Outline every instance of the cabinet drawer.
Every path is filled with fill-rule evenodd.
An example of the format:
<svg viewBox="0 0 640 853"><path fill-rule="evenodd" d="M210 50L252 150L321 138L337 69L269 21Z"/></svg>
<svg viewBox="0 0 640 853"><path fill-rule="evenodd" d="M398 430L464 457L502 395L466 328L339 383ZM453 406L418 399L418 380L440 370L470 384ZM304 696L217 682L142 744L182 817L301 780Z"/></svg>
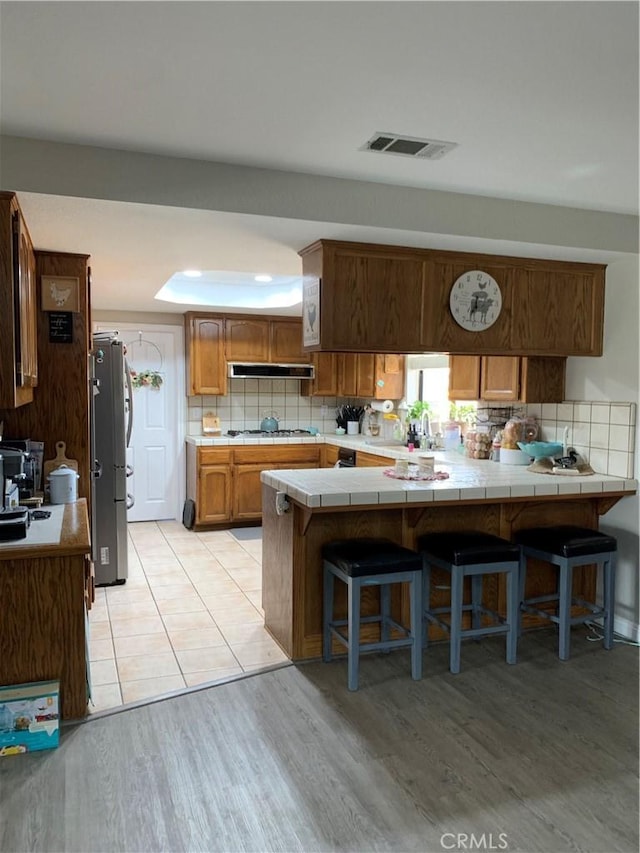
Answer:
<svg viewBox="0 0 640 853"><path fill-rule="evenodd" d="M231 453L230 449L226 447L222 448L204 447L200 447L198 456L199 464L222 464L229 463L231 459Z"/></svg>
<svg viewBox="0 0 640 853"><path fill-rule="evenodd" d="M233 450L233 460L235 464L261 464L263 471L275 465L285 468L287 464L304 463L309 463L309 467L317 467L320 459L320 447L316 445L310 447L301 445L291 445L279 447L262 446L239 448Z"/></svg>

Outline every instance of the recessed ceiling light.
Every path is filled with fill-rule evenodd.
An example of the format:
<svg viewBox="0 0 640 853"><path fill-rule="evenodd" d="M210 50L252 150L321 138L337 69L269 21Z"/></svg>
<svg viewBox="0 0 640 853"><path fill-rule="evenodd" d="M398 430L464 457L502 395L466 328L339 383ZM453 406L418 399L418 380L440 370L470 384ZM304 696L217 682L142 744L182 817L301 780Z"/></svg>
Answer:
<svg viewBox="0 0 640 853"><path fill-rule="evenodd" d="M259 274L254 277L255 282L262 282L267 283L272 282L273 279L271 275L263 274Z"/></svg>
<svg viewBox="0 0 640 853"><path fill-rule="evenodd" d="M202 273L198 270L185 270L183 273L186 277L195 278L201 277Z"/></svg>

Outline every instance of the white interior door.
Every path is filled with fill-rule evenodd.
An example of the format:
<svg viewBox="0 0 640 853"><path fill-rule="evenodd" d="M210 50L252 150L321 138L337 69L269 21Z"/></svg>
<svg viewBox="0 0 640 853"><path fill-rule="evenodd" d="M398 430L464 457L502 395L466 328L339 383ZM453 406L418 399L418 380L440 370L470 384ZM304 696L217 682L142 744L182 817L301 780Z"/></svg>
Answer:
<svg viewBox="0 0 640 853"><path fill-rule="evenodd" d="M127 491L134 497L134 504L127 512L127 520L134 522L180 518L184 494L184 436L181 427L183 415L181 401L184 397L182 349L182 331L181 327L139 326L112 322L110 328L116 327L126 345L126 357L130 367L139 376L148 370L160 376L162 383L158 388L149 385L133 388L133 426L130 444L127 450L127 462L134 472L127 480ZM98 328L107 327L103 323Z"/></svg>

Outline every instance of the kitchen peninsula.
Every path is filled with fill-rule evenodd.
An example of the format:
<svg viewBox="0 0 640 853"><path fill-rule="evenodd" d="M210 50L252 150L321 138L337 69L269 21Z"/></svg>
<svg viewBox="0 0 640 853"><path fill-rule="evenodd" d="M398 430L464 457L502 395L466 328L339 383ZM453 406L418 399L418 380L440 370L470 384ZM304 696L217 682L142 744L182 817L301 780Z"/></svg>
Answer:
<svg viewBox="0 0 640 853"><path fill-rule="evenodd" d="M510 539L517 529L546 524L575 524L597 528L599 518L625 496L635 494L638 482L606 475L556 476L533 473L524 468L462 458L458 453L436 453L436 471L446 472L450 477L439 481L405 481L386 477L384 467L342 469L270 471L262 472L263 562L263 605L266 627L292 661L317 657L321 655L322 621L322 573L321 546L332 539L382 536L412 549L420 536L433 531L478 529ZM529 566L527 590L533 595L553 592L553 572L547 564L535 562ZM587 600L595 600L596 572L592 566L575 577L573 594ZM494 575L485 579L487 606L505 613L505 589ZM364 616L377 611L376 591L372 588L363 592L362 611ZM290 506L282 515L276 508L276 493L285 493ZM407 601L399 597L392 602L397 615L404 617ZM446 604L447 592L436 591L435 607ZM375 452L394 457L401 453L375 447ZM336 601L337 613L346 612L346 599ZM535 624L535 617L525 617L524 627ZM436 587L445 578L433 576Z"/></svg>

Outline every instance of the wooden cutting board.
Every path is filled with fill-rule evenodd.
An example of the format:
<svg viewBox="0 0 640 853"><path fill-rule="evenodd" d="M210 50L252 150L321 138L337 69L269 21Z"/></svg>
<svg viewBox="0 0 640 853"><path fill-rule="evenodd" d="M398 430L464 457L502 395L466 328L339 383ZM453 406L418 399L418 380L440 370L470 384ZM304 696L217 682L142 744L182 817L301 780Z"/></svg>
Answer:
<svg viewBox="0 0 640 853"><path fill-rule="evenodd" d="M44 481L52 471L63 465L65 465L77 473L78 471L78 461L66 458L66 443L62 441L58 441L55 446L56 448L56 456L53 460L49 460L44 463Z"/></svg>

